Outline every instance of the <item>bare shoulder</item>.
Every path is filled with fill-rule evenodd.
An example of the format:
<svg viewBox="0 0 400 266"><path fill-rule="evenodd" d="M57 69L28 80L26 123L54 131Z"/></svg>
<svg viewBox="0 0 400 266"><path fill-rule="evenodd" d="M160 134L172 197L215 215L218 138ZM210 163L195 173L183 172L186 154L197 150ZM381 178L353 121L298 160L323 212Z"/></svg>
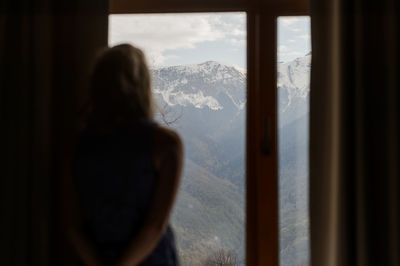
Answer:
<svg viewBox="0 0 400 266"><path fill-rule="evenodd" d="M182 149L183 144L181 138L177 132L171 129L165 127L159 126L158 126L155 131L154 140L155 150L158 151L174 149L181 151Z"/></svg>

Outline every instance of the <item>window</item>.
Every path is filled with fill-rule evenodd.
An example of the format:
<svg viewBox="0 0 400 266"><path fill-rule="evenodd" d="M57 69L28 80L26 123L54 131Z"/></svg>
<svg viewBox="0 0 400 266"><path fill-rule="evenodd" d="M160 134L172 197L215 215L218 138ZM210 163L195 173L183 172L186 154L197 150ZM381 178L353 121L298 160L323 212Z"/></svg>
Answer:
<svg viewBox="0 0 400 266"><path fill-rule="evenodd" d="M217 263L222 259L229 259L237 265L243 265L245 261L245 129L246 107L246 14L237 13L218 13L111 15L109 19L109 45L127 42L144 49L149 61L157 106L156 118L160 124L174 128L184 139L185 155L183 177L171 221L177 240L177 246L182 265L201 265Z"/></svg>
<svg viewBox="0 0 400 266"><path fill-rule="evenodd" d="M277 21L278 31L277 89L278 117L278 166L279 188L279 219L280 265L284 266L289 265L298 266L309 265L310 256L309 237L308 192L309 179L308 174L308 143L309 105L311 52L310 41L310 22L309 17L279 17Z"/></svg>
<svg viewBox="0 0 400 266"><path fill-rule="evenodd" d="M279 184L278 173L278 148L277 85L276 73L277 65L276 53L277 49L277 16L307 15L308 1L304 0L280 0L272 1L228 0L152 0L144 1L110 0L110 10L111 14L134 13L145 13L154 12L158 13L179 12L220 12L233 11L246 12L247 16L247 98L246 131L246 265L279 265L279 211L278 188Z"/></svg>

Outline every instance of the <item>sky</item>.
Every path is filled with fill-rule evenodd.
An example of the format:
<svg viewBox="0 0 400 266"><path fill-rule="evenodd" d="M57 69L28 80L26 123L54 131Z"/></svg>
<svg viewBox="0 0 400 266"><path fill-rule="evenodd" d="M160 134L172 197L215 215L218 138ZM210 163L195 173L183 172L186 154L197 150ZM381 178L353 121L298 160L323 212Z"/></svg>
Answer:
<svg viewBox="0 0 400 266"><path fill-rule="evenodd" d="M305 16L300 17L279 17L277 22L278 28L278 61L287 62L295 59L311 52L311 39L310 18Z"/></svg>
<svg viewBox="0 0 400 266"><path fill-rule="evenodd" d="M232 65L246 69L246 13L202 13L180 14L148 14L110 15L109 22L109 45L112 46L121 43L130 43L144 50L150 66L155 67L201 63L210 60ZM310 51L310 42L309 17L279 17L278 22L278 61L289 61L306 54Z"/></svg>

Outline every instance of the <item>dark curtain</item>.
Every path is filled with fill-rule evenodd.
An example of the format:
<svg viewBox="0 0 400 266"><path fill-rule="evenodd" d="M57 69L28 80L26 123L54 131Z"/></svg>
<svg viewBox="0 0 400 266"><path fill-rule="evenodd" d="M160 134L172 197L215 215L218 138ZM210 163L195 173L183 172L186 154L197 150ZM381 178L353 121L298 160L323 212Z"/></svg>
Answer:
<svg viewBox="0 0 400 266"><path fill-rule="evenodd" d="M50 187L51 131L50 124L51 90L51 29L50 2L43 0L40 6L35 6L29 1L13 2L1 3L0 26L0 73L1 103L0 107L1 121L1 176L0 183L1 210L0 229L1 233L0 264L5 265L29 265L31 261L38 265L48 265L48 258L46 252L50 249L49 234L51 227L50 217L51 201Z"/></svg>
<svg viewBox="0 0 400 266"><path fill-rule="evenodd" d="M400 107L399 88L400 66L399 49L400 5L398 0L363 1L357 0L311 0L312 40L313 55L312 62L310 109L310 205L312 266L344 266L348 265L371 266L381 265L389 266L400 265L400 209L399 156L400 148L399 135Z"/></svg>
<svg viewBox="0 0 400 266"><path fill-rule="evenodd" d="M0 169L0 265L72 265L73 261L69 248L64 239L62 230L59 225L59 212L58 185L60 173L60 165L66 145L71 145L75 128L77 111L87 96L87 80L91 63L99 48L107 45L108 0L77 1L26 0L12 1L0 1L0 107L1 129L0 148L1 152Z"/></svg>

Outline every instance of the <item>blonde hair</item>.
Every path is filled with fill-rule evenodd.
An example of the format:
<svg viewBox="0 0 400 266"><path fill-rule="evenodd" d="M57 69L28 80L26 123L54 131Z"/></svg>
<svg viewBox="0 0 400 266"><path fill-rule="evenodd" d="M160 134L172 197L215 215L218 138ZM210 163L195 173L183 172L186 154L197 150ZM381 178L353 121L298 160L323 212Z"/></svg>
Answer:
<svg viewBox="0 0 400 266"><path fill-rule="evenodd" d="M141 50L129 44L121 44L105 50L98 59L94 68L91 79L91 113L88 122L97 125L115 125L133 118L142 118L153 119L153 99L151 89L151 80L145 57Z"/></svg>

